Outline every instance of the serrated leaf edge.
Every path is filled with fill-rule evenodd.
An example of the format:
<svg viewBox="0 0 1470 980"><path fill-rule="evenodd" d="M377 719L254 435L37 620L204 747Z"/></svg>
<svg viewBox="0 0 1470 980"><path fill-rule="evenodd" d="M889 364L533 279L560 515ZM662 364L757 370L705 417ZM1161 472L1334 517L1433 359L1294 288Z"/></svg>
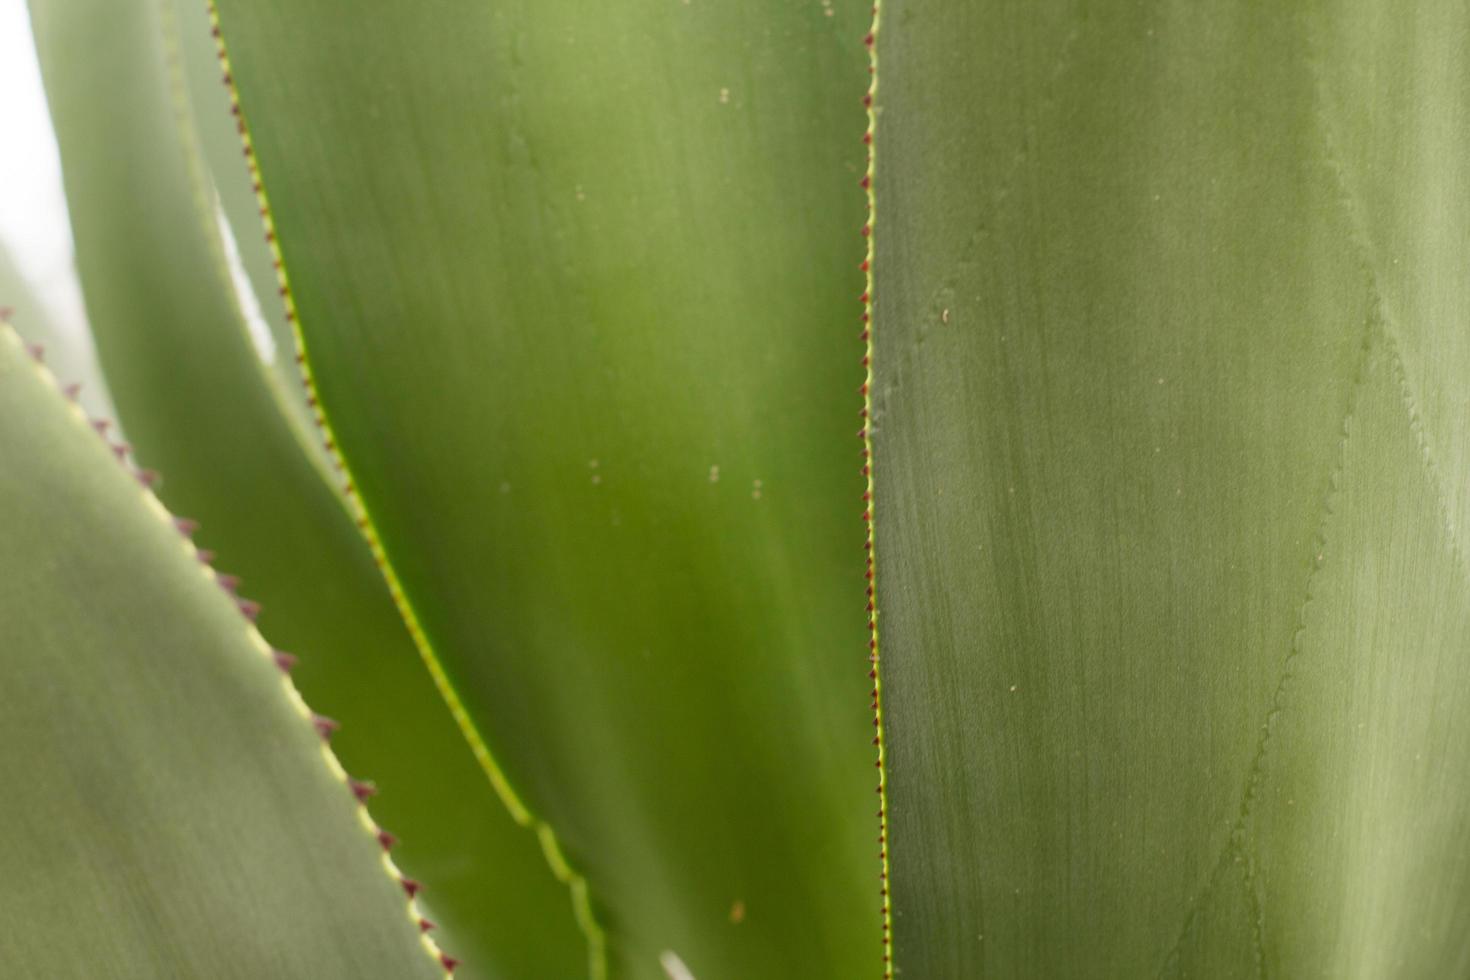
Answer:
<svg viewBox="0 0 1470 980"><path fill-rule="evenodd" d="M606 936L593 911L587 879L572 868L551 825L534 814L514 790L457 694L413 608L388 557L319 398L264 183L234 79L215 0L206 0L216 52L250 174L287 319L296 345L294 358L306 389L308 407L322 436L328 457L342 480L342 495L385 580L394 603L434 683L486 777L517 824L534 831L550 870L571 892L574 918L588 942L590 980L607 980Z"/></svg>
<svg viewBox="0 0 1470 980"><path fill-rule="evenodd" d="M278 668L283 693L297 715L313 727L319 736L321 758L328 771L356 800L356 818L360 829L374 839L381 849L380 864L385 874L404 891L406 916L418 931L420 945L449 979L460 962L442 950L428 933L434 927L419 908L417 896L423 892L418 882L404 875L388 853L398 841L372 818L365 801L376 792L369 784L351 778L329 745L330 734L338 727L336 722L312 711L290 678L290 668L295 662L295 656L275 648L264 637L254 622L260 607L251 600L235 597L249 644ZM61 383L45 364L43 346L26 344L6 317L0 317L0 335L21 351L39 378L66 402L71 417L81 430L99 438L126 472L135 479L144 505L157 519L178 535L184 555L196 563L204 576L233 597L237 580L211 566L212 554L196 547L191 536L199 527L196 521L171 514L151 488L160 480L157 473L137 467L126 444L112 442L107 436L112 427L108 420L90 418L77 401L78 385Z"/></svg>

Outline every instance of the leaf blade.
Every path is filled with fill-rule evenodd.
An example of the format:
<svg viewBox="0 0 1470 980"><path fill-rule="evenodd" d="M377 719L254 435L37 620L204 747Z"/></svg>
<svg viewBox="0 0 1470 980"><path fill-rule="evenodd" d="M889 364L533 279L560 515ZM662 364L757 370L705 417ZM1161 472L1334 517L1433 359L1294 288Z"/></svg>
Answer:
<svg viewBox="0 0 1470 980"><path fill-rule="evenodd" d="M862 59L854 7L736 11L647 4L636 12L520 4L433 17L387 11L354 29L353 50L309 51L303 37L340 38L341 16L326 6L294 5L289 14L226 2L219 11L320 396L387 554L449 678L530 811L548 818L573 866L586 874L617 973L658 977L665 952L700 976L861 972L878 948L865 713L855 416L860 375L843 308L859 290L861 199L855 188L861 151ZM318 94L314 106L289 98L298 86Z"/></svg>
<svg viewBox="0 0 1470 980"><path fill-rule="evenodd" d="M7 464L0 473L0 507L7 529L0 546L8 573L0 590L6 640L3 772L11 789L0 804L9 831L0 845L0 862L17 883L0 901L0 918L10 924L0 962L14 975L95 976L102 972L230 976L444 976L421 939L400 883L385 872L383 857L343 779L329 767L323 746L259 637L215 584L158 506L93 434L79 409L67 406L5 328L0 345L0 444Z"/></svg>
<svg viewBox="0 0 1470 980"><path fill-rule="evenodd" d="M82 280L100 352L138 460L166 475L159 492L172 509L201 523L196 537L261 605L260 623L281 646L299 656L296 677L318 710L344 723L335 745L354 774L381 787L375 810L401 841L394 853L424 886L435 920L464 964L460 976L580 976L586 964L566 893L546 869L536 838L516 825L484 780L437 692L352 521L302 442L320 437L300 430L248 338L223 258L210 181L190 110L181 48L213 47L205 23L175 19L174 3L60 4L37 0L32 4L39 52L60 145ZM201 36L184 40L175 29L191 22Z"/></svg>
<svg viewBox="0 0 1470 980"><path fill-rule="evenodd" d="M1374 425L1382 447L1391 323L1372 263L1365 260L1311 42L1312 23L1358 32L1364 7L1325 4L1312 11L1150 4L1124 11L1060 3L1025 12L912 2L880 38L875 344L876 522L897 966L924 975L1269 975L1384 966L1427 976L1464 955L1446 929L1412 955L1405 924L1386 918L1349 936L1333 924L1364 921L1362 892L1372 874L1342 877L1312 835L1372 811L1402 820L1351 763L1373 757L1402 763L1409 740L1359 748L1329 735L1343 719L1330 681L1374 669L1376 653L1344 585L1323 596L1340 501L1354 500L1359 541L1339 557L1362 582L1387 545L1370 533L1364 509L1404 514L1398 534L1433 541L1439 515L1399 504L1419 474L1396 471L1404 437L1365 463L1351 431ZM1416 884L1395 880L1410 908L1462 922L1464 882L1449 868ZM1387 644L1407 662L1453 674L1466 655L1445 635ZM1410 590L1355 597L1364 615L1399 623L1429 614ZM1356 705L1403 711L1413 686L1376 685ZM1464 230L1448 208L1418 241L1428 251ZM1419 858L1457 845L1453 825L1422 835ZM1332 806L1290 817L1313 778ZM1400 788L1454 812L1455 800L1409 778ZM1418 196L1401 169L1375 172L1393 194ZM1294 696L1289 679L1310 667L1318 699ZM1454 589L1453 568L1438 564L1434 594ZM1393 89L1414 68L1381 61ZM1340 53L1328 69L1363 77Z"/></svg>

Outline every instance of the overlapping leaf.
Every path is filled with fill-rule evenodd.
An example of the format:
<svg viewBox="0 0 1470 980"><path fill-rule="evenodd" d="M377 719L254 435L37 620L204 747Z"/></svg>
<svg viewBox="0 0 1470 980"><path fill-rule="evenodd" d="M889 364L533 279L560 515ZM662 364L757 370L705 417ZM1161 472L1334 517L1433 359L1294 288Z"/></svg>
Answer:
<svg viewBox="0 0 1470 980"><path fill-rule="evenodd" d="M465 961L461 976L585 976L587 956L566 889L549 873L534 836L517 827L486 781L428 676L365 545L306 446L317 434L303 430L254 352L235 300L216 221L213 187L197 142L177 27L193 22L189 47L213 46L201 18L176 20L172 2L62 3L34 0L32 16L62 158L82 280L98 348L139 461L164 473L163 497L176 512L201 521L198 541L216 553L220 567L243 578L242 592L263 605L259 622L277 644L300 656L298 676L314 707L344 723L337 744L353 774L379 784L378 816L402 839L400 861L423 883L448 948ZM243 170L220 179L246 180Z"/></svg>
<svg viewBox="0 0 1470 980"><path fill-rule="evenodd" d="M224 2L219 16L324 408L408 601L473 722L534 817L549 820L571 865L585 875L616 975L656 978L683 967L699 978L857 976L873 968L880 951L862 599L856 333L865 6L854 3L627 3L370 4Z"/></svg>
<svg viewBox="0 0 1470 980"><path fill-rule="evenodd" d="M878 592L889 784L896 967L913 976L1455 976L1467 969L1470 887L1465 865L1470 793L1464 774L1467 585L1454 534L1466 474L1454 414L1465 393L1463 284L1448 272L1462 255L1464 31L1444 11L1405 18L1385 4L1319 4L969 5L913 0L886 5L880 37L874 402Z"/></svg>

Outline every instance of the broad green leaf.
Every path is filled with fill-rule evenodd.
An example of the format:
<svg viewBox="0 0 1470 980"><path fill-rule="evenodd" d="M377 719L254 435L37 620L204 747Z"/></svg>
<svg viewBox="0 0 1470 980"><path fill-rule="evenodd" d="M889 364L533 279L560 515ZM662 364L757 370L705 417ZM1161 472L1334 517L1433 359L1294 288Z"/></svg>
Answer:
<svg viewBox="0 0 1470 980"><path fill-rule="evenodd" d="M1462 976L1470 963L1470 784L1466 780L1470 593L1454 530L1467 473L1451 411L1466 397L1464 284L1452 273L1464 246L1465 25L1372 4L964 4L914 0L885 5L878 40L873 398L876 558L895 968L916 977Z"/></svg>
<svg viewBox="0 0 1470 980"><path fill-rule="evenodd" d="M873 756L867 694L858 429L860 259L864 3L542 2L375 4L221 2L220 20L321 400L399 584L448 680L533 822L545 820L588 889L615 976L720 978L855 977L875 970L880 954Z"/></svg>
<svg viewBox="0 0 1470 980"><path fill-rule="evenodd" d="M29 344L42 346L47 361L69 385L80 385L77 394L78 402L92 415L110 417L113 413L106 386L91 350L75 338L59 330L48 310L7 249L0 243L0 309L7 310L9 322Z"/></svg>
<svg viewBox="0 0 1470 980"><path fill-rule="evenodd" d="M484 777L434 685L353 522L304 449L302 440L317 437L293 428L246 334L223 261L208 180L198 150L181 72L171 4L148 0L86 3L33 0L38 47L61 151L81 277L98 347L139 461L164 473L162 497L175 512L200 521L199 544L217 553L217 566L243 579L243 593L262 604L259 623L276 644L299 656L298 679L314 707L344 724L336 744L353 775L378 783L378 816L402 841L399 860L425 887L425 899L468 976L565 977L586 975L587 950L574 922L570 896L548 869L535 836L517 826Z"/></svg>
<svg viewBox="0 0 1470 980"><path fill-rule="evenodd" d="M0 891L0 973L8 977L429 978L445 976L363 812L300 699L272 661L271 649L222 590L162 509L27 356L11 330L0 328L0 650L0 826L0 861L8 886Z"/></svg>

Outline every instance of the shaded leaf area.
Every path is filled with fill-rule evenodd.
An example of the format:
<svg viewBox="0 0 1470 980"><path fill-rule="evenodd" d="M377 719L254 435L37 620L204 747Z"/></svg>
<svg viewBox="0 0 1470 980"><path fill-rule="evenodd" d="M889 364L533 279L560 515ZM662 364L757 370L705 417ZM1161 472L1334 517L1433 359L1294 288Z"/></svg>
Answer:
<svg viewBox="0 0 1470 980"><path fill-rule="evenodd" d="M1352 61L1313 40L1324 22L1354 34L1360 9L1224 3L958 5L914 0L886 5L880 40L874 410L878 592L887 750L896 967L914 976L1443 976L1464 973L1470 901L1464 858L1470 791L1455 761L1465 758L1466 587L1445 520L1466 468L1425 454L1422 404L1464 396L1466 375L1416 376L1378 263L1365 251L1351 161L1339 156L1321 79ZM1421 216L1417 244L1449 263L1464 223L1451 208ZM1414 330L1449 352L1463 342L1464 317L1421 315ZM1386 163L1371 176L1419 205L1411 174ZM1391 90L1409 73L1402 50L1381 62ZM1400 120L1428 142L1440 116Z"/></svg>
<svg viewBox="0 0 1470 980"><path fill-rule="evenodd" d="M0 864L8 883L0 897L0 972L7 976L77 977L198 976L229 978L443 978L444 972L422 941L400 883L390 875L370 826L265 645L163 512L25 355L11 330L0 328L0 565L0 773L7 790L0 798Z"/></svg>
<svg viewBox="0 0 1470 980"><path fill-rule="evenodd" d="M373 4L369 13L326 2L220 3L221 26L264 178L320 397L406 595L473 721L533 816L550 822L572 867L585 875L616 976L661 977L660 957L700 977L853 977L874 969L880 950L870 714L867 709L858 448L860 258L864 3L742 3Z"/></svg>
<svg viewBox="0 0 1470 980"><path fill-rule="evenodd" d="M217 554L217 566L242 579L242 593L261 603L260 624L276 644L299 656L298 680L315 708L344 724L337 745L352 775L378 783L378 818L402 840L400 861L421 882L449 949L466 961L466 976L585 976L586 955L566 890L551 875L534 836L517 827L481 772L436 690L352 520L308 454L305 440L318 438L292 425L246 333L223 259L211 189L194 131L171 2L83 3L32 3L38 47L61 153L82 282L98 348L137 458L166 475L160 494L174 512L201 522L197 541Z"/></svg>

